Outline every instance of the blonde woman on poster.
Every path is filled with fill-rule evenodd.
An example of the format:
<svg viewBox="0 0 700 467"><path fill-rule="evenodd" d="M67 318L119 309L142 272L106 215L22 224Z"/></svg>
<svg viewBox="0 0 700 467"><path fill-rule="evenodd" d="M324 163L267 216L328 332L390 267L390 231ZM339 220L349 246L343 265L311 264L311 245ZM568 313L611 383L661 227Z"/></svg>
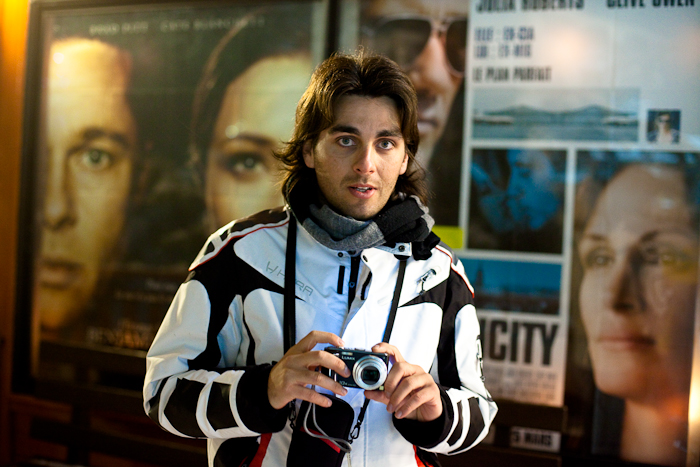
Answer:
<svg viewBox="0 0 700 467"><path fill-rule="evenodd" d="M619 406L621 414L595 407L593 453L614 454L627 461L676 466L685 465L688 427L688 409L698 268L698 209L699 205L698 158L693 155L641 155L638 163L619 164L610 152L605 159L596 166L591 177L580 184L577 204L580 233L577 249L583 272L579 298L580 312L586 334L596 388L603 394L597 398L599 403L612 395L606 406ZM606 435L596 440L595 433ZM658 162L670 159L672 163Z"/></svg>
<svg viewBox="0 0 700 467"><path fill-rule="evenodd" d="M247 16L222 39L209 57L196 92L191 137L191 152L202 173L209 228L215 229L231 221L283 203L277 184L279 168L273 154L292 134L296 104L307 86L312 70L308 19L305 15L283 14L277 11L273 14L262 11Z"/></svg>

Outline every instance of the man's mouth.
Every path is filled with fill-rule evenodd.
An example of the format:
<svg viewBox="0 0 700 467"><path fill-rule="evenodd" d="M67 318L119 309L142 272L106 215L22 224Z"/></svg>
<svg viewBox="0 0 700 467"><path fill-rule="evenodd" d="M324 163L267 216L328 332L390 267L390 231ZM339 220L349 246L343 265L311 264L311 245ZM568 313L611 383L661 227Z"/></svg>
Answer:
<svg viewBox="0 0 700 467"><path fill-rule="evenodd" d="M367 199L372 196L376 188L369 186L351 186L350 189L355 196L363 199Z"/></svg>

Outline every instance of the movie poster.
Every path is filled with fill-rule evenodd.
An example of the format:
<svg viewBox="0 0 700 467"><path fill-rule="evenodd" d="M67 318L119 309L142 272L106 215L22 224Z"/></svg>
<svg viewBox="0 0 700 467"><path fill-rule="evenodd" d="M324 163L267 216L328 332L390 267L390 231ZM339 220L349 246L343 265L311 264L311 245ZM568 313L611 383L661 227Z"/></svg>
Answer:
<svg viewBox="0 0 700 467"><path fill-rule="evenodd" d="M464 134L464 109L467 57L467 39L470 1L444 0L353 0L342 2L340 10L341 26L339 48L344 51L353 51L359 46L368 51L385 55L397 62L407 73L416 88L418 103L418 127L420 138L417 160L426 173L426 178L431 197L428 207L436 223L435 231L453 248L461 248L463 244L463 231L459 224L460 214L459 204Z"/></svg>
<svg viewBox="0 0 700 467"><path fill-rule="evenodd" d="M700 196L698 154L700 147L700 55L700 7L691 0L565 0L472 0L469 21L461 210L466 245L459 253L476 290L475 298L482 329L486 383L495 399L568 407L568 449L627 461L663 465L685 465L688 448L688 409L696 309ZM646 437L634 430L644 426Z"/></svg>
<svg viewBox="0 0 700 467"><path fill-rule="evenodd" d="M325 49L325 4L321 2L282 2L262 5L194 6L147 6L47 11L42 19L43 67L35 178L35 235L32 302L35 325L41 340L147 350L188 267L211 232L230 221L283 203L274 185L279 171L271 152L291 136L296 105Z"/></svg>

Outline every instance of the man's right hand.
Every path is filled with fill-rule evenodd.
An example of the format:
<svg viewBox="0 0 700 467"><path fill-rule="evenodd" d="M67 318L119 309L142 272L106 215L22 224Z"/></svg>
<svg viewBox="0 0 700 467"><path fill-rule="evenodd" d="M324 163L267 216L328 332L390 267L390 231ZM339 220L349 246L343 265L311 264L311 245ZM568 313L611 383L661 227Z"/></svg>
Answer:
<svg viewBox="0 0 700 467"><path fill-rule="evenodd" d="M311 351L318 344L327 344L343 348L344 343L338 336L332 333L317 331L312 331L295 345L291 347L278 363L271 370L268 381L268 396L271 406L276 409L281 409L291 401L295 399L305 400L323 407L328 407L332 404L329 399L306 385L313 385L324 388L338 395L344 395L348 392L342 385L316 370L320 367L328 368L345 377L350 376L350 371L341 359L325 351Z"/></svg>

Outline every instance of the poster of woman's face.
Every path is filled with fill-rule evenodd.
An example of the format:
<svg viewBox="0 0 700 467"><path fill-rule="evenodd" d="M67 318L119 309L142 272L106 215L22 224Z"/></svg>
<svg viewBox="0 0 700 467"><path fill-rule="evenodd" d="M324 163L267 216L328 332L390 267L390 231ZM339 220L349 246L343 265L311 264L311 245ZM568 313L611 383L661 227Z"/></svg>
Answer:
<svg viewBox="0 0 700 467"><path fill-rule="evenodd" d="M688 414L698 271L700 188L700 154L588 152L579 152L576 216L576 255L582 271L577 300L596 388L600 392L593 423L608 427L618 425L618 433L609 433L606 440L594 440L594 452L598 448L601 454L617 455L624 460L665 465L685 465L685 445L688 429ZM617 406L616 414L608 408Z"/></svg>
<svg viewBox="0 0 700 467"><path fill-rule="evenodd" d="M188 265L210 232L233 220L283 204L277 182L278 168L272 153L291 137L296 104L307 85L317 58L312 50L320 50L325 39L311 18L318 18L319 1L300 4L178 7L174 6L120 9L44 13L43 62L33 181L35 230L32 257L31 319L35 339L146 350Z"/></svg>

